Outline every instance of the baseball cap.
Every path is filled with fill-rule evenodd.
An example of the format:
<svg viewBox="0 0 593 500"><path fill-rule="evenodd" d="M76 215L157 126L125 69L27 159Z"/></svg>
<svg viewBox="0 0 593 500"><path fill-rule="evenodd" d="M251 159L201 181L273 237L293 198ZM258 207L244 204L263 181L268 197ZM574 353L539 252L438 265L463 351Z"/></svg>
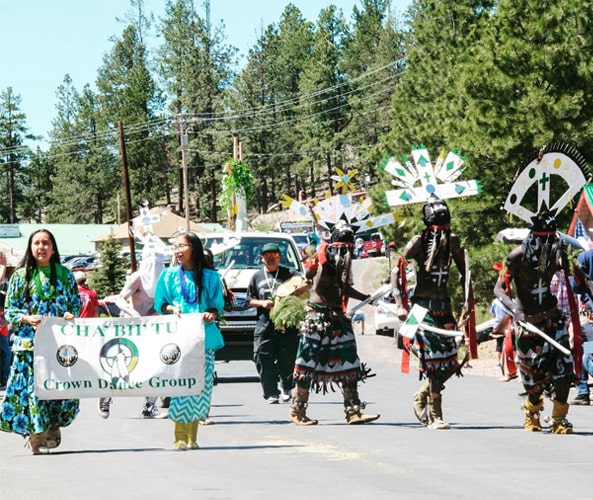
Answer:
<svg viewBox="0 0 593 500"><path fill-rule="evenodd" d="M82 271L76 271L74 274L74 275L76 282L86 281L86 274Z"/></svg>
<svg viewBox="0 0 593 500"><path fill-rule="evenodd" d="M263 247L261 251L261 255L262 254L269 252L275 252L280 253L280 249L278 245L274 243L266 243Z"/></svg>

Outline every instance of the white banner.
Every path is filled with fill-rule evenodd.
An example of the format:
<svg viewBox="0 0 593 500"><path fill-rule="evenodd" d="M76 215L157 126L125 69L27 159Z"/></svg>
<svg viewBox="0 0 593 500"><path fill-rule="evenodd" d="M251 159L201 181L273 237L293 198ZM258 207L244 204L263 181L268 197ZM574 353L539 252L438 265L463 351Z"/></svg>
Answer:
<svg viewBox="0 0 593 500"><path fill-rule="evenodd" d="M35 393L41 399L59 399L116 396L178 396L199 394L203 390L205 366L204 329L202 314L186 314L179 318L174 315L154 316L135 318L77 318L69 321L58 318L47 317L43 319L36 332L34 357Z"/></svg>

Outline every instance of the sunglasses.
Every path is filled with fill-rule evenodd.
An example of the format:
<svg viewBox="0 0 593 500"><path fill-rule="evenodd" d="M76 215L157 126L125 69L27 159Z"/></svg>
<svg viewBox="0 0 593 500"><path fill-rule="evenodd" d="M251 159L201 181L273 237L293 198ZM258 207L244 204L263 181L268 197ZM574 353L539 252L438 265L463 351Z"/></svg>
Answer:
<svg viewBox="0 0 593 500"><path fill-rule="evenodd" d="M270 251L263 253L263 256L266 257L273 256L273 257L277 257L281 254L279 252L273 251Z"/></svg>

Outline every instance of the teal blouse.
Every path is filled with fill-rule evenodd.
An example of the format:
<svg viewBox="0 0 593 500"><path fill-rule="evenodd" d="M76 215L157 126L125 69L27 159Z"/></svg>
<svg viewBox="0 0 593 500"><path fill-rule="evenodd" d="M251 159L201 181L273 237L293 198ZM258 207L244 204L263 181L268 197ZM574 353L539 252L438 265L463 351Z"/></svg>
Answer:
<svg viewBox="0 0 593 500"><path fill-rule="evenodd" d="M222 314L224 305L223 290L220 275L216 271L209 269L203 269L203 288L199 302L190 303L183 297L179 266L171 266L162 272L157 283L154 300L154 309L162 315L162 305L168 304L180 309L181 313L202 313L214 309L218 315ZM217 350L224 346L223 338L216 322L208 323L204 322L205 338L205 349ZM184 271L186 296L190 298L196 296L196 290L193 271Z"/></svg>

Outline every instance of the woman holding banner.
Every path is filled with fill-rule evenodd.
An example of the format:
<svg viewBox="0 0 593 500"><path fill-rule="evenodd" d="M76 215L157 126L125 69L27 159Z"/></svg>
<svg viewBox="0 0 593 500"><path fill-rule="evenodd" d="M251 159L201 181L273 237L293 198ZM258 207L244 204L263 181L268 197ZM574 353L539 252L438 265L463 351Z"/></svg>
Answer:
<svg viewBox="0 0 593 500"><path fill-rule="evenodd" d="M60 317L66 319L72 319L79 314L81 303L76 282L71 271L60 264L60 257L54 236L48 230L40 229L30 235L24 257L10 280L5 307L5 317L13 328L13 349L14 357L0 414L0 430L20 434L28 438L28 445L34 455L48 453L50 449L59 446L61 440L60 427L66 427L73 421L79 410L78 400L41 400L36 397L34 386L34 344L36 329L44 316Z"/></svg>
<svg viewBox="0 0 593 500"><path fill-rule="evenodd" d="M205 420L208 416L214 382L215 351L223 347L224 343L221 333L215 321L218 315L222 313L224 305L223 290L221 279L217 271L208 268L204 258L203 246L198 236L190 232L181 234L175 239L174 252L178 265L169 267L161 275L156 286L154 306L155 310L162 314L174 314L178 316L187 313L203 313L205 338L206 360L203 392L199 395L190 395L171 398L168 415L175 423L175 435L174 450L198 449L197 433L200 420Z"/></svg>

